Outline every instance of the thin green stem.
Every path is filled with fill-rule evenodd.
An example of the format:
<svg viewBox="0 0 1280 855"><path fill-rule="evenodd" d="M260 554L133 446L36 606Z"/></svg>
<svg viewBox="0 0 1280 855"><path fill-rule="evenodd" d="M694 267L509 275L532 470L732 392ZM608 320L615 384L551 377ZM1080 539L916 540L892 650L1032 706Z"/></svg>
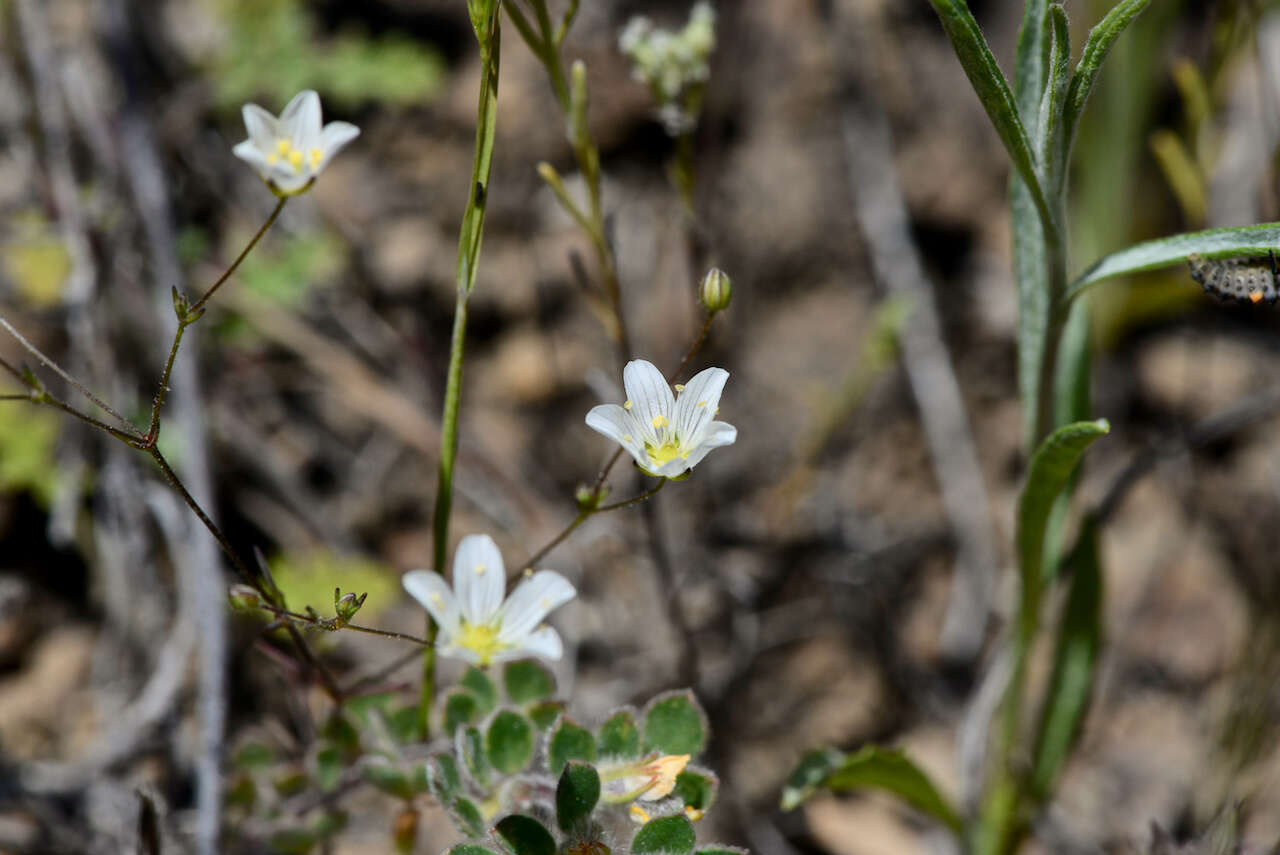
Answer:
<svg viewBox="0 0 1280 855"><path fill-rule="evenodd" d="M596 513L602 513L621 509L636 505L646 501L655 495L666 486L670 479L664 477L659 480L657 485L651 489L627 500L608 505L602 506L596 510Z"/></svg>
<svg viewBox="0 0 1280 855"><path fill-rule="evenodd" d="M460 231L456 280L455 312L443 404L441 441L436 502L433 517L433 555L435 572L444 573L452 499L452 486L458 442L458 420L460 405L468 300L475 283L483 234L496 130L500 45L500 4L496 4L487 31L488 37L480 42L482 73L478 98L476 135L472 175ZM430 737L430 711L434 694L436 626L428 615L426 639L429 645L423 653L422 684L418 714L419 734L424 741Z"/></svg>
<svg viewBox="0 0 1280 855"><path fill-rule="evenodd" d="M201 310L217 291L233 274L277 219L287 202L289 197L280 197L274 209L263 224L226 271L221 276L189 310L189 314L196 314Z"/></svg>
<svg viewBox="0 0 1280 855"><path fill-rule="evenodd" d="M670 479L662 478L654 488L627 500L591 509L581 510L575 518L559 533L550 541L527 559L520 567L521 572L530 569L560 544L587 519L596 514L618 510L642 503L652 497L664 487Z"/></svg>
<svg viewBox="0 0 1280 855"><path fill-rule="evenodd" d="M420 645L426 645L430 643L425 639L406 634L382 630L361 625L299 613L262 603L257 607L278 617L315 627L328 631L350 630L362 633L411 642Z"/></svg>

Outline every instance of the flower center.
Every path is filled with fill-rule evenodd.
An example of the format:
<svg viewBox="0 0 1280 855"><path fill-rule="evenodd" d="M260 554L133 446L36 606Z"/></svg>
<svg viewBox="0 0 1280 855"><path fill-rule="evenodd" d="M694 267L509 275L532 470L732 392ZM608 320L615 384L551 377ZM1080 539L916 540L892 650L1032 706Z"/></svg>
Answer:
<svg viewBox="0 0 1280 855"><path fill-rule="evenodd" d="M687 453L683 451L677 438L673 435L667 438L661 445L656 447L649 443L645 443L645 448L651 462L656 466L660 466L678 457L688 457Z"/></svg>
<svg viewBox="0 0 1280 855"><path fill-rule="evenodd" d="M499 627L485 624L472 625L463 620L455 642L460 646L475 652L480 659L482 665L489 665L495 655L510 646L498 640Z"/></svg>

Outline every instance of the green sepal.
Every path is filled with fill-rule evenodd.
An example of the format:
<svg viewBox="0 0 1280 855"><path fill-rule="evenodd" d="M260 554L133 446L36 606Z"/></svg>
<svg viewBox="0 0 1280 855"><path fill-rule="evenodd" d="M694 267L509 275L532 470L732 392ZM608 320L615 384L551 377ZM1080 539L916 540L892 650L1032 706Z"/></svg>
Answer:
<svg viewBox="0 0 1280 855"><path fill-rule="evenodd" d="M554 837L539 821L529 816L518 814L513 814L499 821L494 829L515 855L556 855L557 848Z"/></svg>
<svg viewBox="0 0 1280 855"><path fill-rule="evenodd" d="M601 792L601 782L598 772L588 763L570 762L565 768L558 781L555 799L557 824L563 832L569 833L582 826L586 823L599 800Z"/></svg>
<svg viewBox="0 0 1280 855"><path fill-rule="evenodd" d="M523 705L548 698L555 692L555 680L550 672L534 660L522 660L509 663L505 666L503 675L505 691L512 704Z"/></svg>
<svg viewBox="0 0 1280 855"><path fill-rule="evenodd" d="M663 853L663 855L692 855L696 841L696 836L691 822L685 815L680 814L652 820L641 827L633 839L631 849L632 855L647 855L651 853Z"/></svg>
<svg viewBox="0 0 1280 855"><path fill-rule="evenodd" d="M569 761L575 760L593 763L596 759L596 749L595 740L590 731L564 716L555 727L549 740L547 761L549 770L553 776L559 776Z"/></svg>
<svg viewBox="0 0 1280 855"><path fill-rule="evenodd" d="M598 756L621 760L633 760L641 757L641 736L634 711L629 708L625 708L612 713L598 731L597 740Z"/></svg>
<svg viewBox="0 0 1280 855"><path fill-rule="evenodd" d="M510 710L503 710L496 714L486 731L485 746L491 765L500 772L507 775L514 774L524 769L533 757L534 745L534 726L525 716Z"/></svg>
<svg viewBox="0 0 1280 855"><path fill-rule="evenodd" d="M647 706L644 715L644 729L643 733L645 749L669 755L698 755L705 747L708 736L707 717L689 690L679 690L654 697Z"/></svg>
<svg viewBox="0 0 1280 855"><path fill-rule="evenodd" d="M497 688L485 672L477 667L471 667L464 674L458 684L470 691L475 697L482 715L487 715L495 708L498 698Z"/></svg>

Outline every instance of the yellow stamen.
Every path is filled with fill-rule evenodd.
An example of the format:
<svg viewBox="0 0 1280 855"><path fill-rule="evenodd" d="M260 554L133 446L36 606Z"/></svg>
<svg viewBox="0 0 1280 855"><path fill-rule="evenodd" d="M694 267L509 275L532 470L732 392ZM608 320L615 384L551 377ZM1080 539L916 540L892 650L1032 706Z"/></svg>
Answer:
<svg viewBox="0 0 1280 855"><path fill-rule="evenodd" d="M304 157L301 151L295 149L288 152L288 159L291 165L294 167L295 171L301 171L303 161Z"/></svg>
<svg viewBox="0 0 1280 855"><path fill-rule="evenodd" d="M650 814L637 805L633 804L629 809L629 815L633 822L642 825L650 821Z"/></svg>
<svg viewBox="0 0 1280 855"><path fill-rule="evenodd" d="M280 155L288 155L292 149L291 141L286 139L280 139L277 143L277 149Z"/></svg>
<svg viewBox="0 0 1280 855"><path fill-rule="evenodd" d="M624 401L623 408L628 411L632 409L633 403L630 399Z"/></svg>
<svg viewBox="0 0 1280 855"><path fill-rule="evenodd" d="M623 441L629 443L633 441L631 436L628 434L624 434L623 437Z"/></svg>
<svg viewBox="0 0 1280 855"><path fill-rule="evenodd" d="M476 564L473 569L474 569L474 573L478 576L482 576L485 572L487 568L485 564Z"/></svg>
<svg viewBox="0 0 1280 855"><path fill-rule="evenodd" d="M487 665L491 663L494 656L509 646L498 640L499 627L483 624L473 625L462 620L460 630L455 640L458 646L466 648L476 653L480 660L480 665Z"/></svg>
<svg viewBox="0 0 1280 855"><path fill-rule="evenodd" d="M279 160L279 155L273 152L267 156L266 160L269 165L275 165Z"/></svg>
<svg viewBox="0 0 1280 855"><path fill-rule="evenodd" d="M704 814L704 810L699 809L688 806L686 806L684 810L685 814L691 821L696 822L703 818Z"/></svg>
<svg viewBox="0 0 1280 855"><path fill-rule="evenodd" d="M705 408L707 404L707 400L702 400L697 403L696 406L701 408Z"/></svg>
<svg viewBox="0 0 1280 855"><path fill-rule="evenodd" d="M667 426L669 423L668 419L660 414L652 417L652 425L656 428L661 428Z"/></svg>
<svg viewBox="0 0 1280 855"><path fill-rule="evenodd" d="M676 392L683 392L686 387L684 384L675 384L674 388Z"/></svg>
<svg viewBox="0 0 1280 855"><path fill-rule="evenodd" d="M685 456L677 439L673 437L660 446L656 447L646 443L645 448L651 462L656 466L660 466L674 459L678 456Z"/></svg>
<svg viewBox="0 0 1280 855"><path fill-rule="evenodd" d="M310 163L313 169L314 168L318 167L323 158L323 151L317 147L310 150Z"/></svg>

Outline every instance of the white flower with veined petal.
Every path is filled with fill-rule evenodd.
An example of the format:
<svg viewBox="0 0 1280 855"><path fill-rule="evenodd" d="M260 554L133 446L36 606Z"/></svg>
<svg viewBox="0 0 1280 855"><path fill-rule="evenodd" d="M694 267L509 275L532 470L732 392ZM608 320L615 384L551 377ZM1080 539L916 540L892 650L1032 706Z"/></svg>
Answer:
<svg viewBox="0 0 1280 855"><path fill-rule="evenodd" d="M675 478L696 466L712 448L733 444L736 439L736 427L713 420L729 373L721 368L708 368L693 376L686 385L676 385L677 398L663 376L653 364L643 360L633 360L624 367L624 383L627 399L623 405L607 404L596 406L586 415L586 424L594 430L620 443L633 457L641 469L653 476Z"/></svg>
<svg viewBox="0 0 1280 855"><path fill-rule="evenodd" d="M569 581L554 571L540 570L523 579L505 600L506 575L503 559L494 541L488 535L469 535L460 542L455 553L452 589L437 572L414 570L403 575L402 582L404 589L427 610L441 629L437 647L441 655L457 657L481 666L531 655L558 661L563 652L562 641L555 630L541 623L548 613L572 599L577 592Z"/></svg>
<svg viewBox="0 0 1280 855"><path fill-rule="evenodd" d="M278 118L256 104L246 104L241 111L250 138L234 146L233 153L250 164L278 196L296 195L307 190L318 174L339 150L359 135L359 128L347 122L332 122L323 126L319 96L311 89L295 95Z"/></svg>

